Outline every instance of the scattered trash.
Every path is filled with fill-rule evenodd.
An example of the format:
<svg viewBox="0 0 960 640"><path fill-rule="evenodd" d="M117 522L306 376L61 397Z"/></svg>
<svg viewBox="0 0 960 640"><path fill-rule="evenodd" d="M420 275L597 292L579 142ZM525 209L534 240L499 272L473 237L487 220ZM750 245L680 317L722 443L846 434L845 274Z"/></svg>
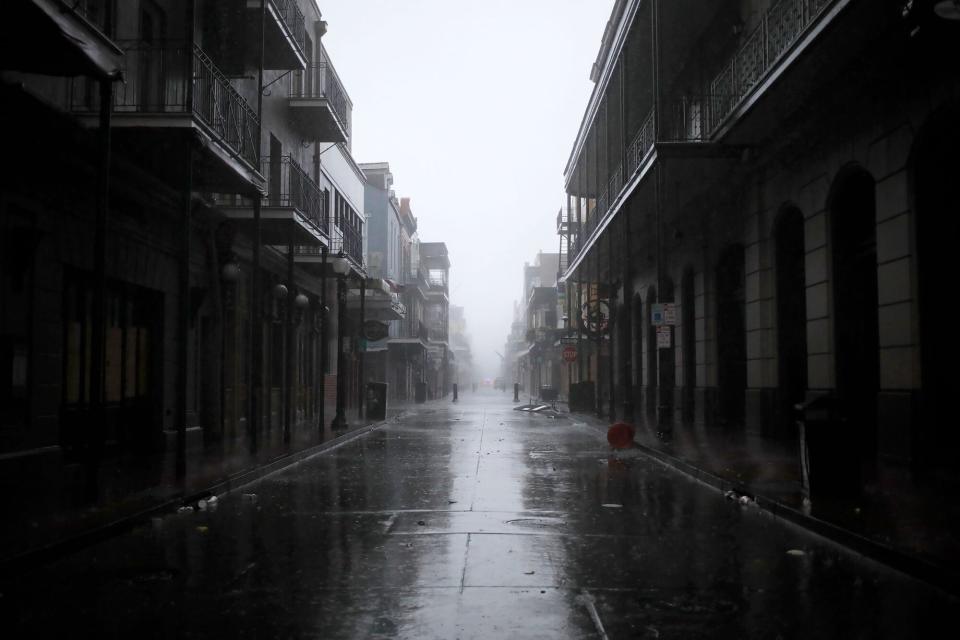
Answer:
<svg viewBox="0 0 960 640"><path fill-rule="evenodd" d="M739 498L739 503L742 505L747 505L751 503L752 501L748 496L744 495Z"/></svg>
<svg viewBox="0 0 960 640"><path fill-rule="evenodd" d="M455 500L448 500L448 504L455 504L458 502Z"/></svg>
<svg viewBox="0 0 960 640"><path fill-rule="evenodd" d="M426 525L425 521L421 520L416 523L420 526L424 526Z"/></svg>
<svg viewBox="0 0 960 640"><path fill-rule="evenodd" d="M191 506L181 506L181 507L177 509L177 513L192 513L195 509Z"/></svg>
<svg viewBox="0 0 960 640"><path fill-rule="evenodd" d="M787 554L793 556L805 556L806 552L802 550L798 549L791 549L787 551Z"/></svg>
<svg viewBox="0 0 960 640"><path fill-rule="evenodd" d="M198 500L197 507L202 511L217 509L216 508L218 504L218 500L216 496L211 496L204 499Z"/></svg>
<svg viewBox="0 0 960 640"><path fill-rule="evenodd" d="M541 594L545 594L546 592L545 590L541 590L540 592Z"/></svg>
<svg viewBox="0 0 960 640"><path fill-rule="evenodd" d="M534 575L535 573L535 571L530 571L528 572L524 572L526 576L527 575Z"/></svg>
<svg viewBox="0 0 960 640"><path fill-rule="evenodd" d="M201 526L196 527L197 531L204 534L208 532L209 528L206 526L201 525Z"/></svg>
<svg viewBox="0 0 960 640"><path fill-rule="evenodd" d="M612 503L606 503L601 505L603 506L601 507L608 508L622 508L623 506L622 504Z"/></svg>

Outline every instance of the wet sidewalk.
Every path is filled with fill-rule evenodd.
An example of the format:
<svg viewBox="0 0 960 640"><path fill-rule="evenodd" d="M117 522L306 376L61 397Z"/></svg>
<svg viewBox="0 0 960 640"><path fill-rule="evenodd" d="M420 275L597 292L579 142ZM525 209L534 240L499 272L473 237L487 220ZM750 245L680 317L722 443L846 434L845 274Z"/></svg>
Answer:
<svg viewBox="0 0 960 640"><path fill-rule="evenodd" d="M768 502L774 510L799 523L830 536L867 554L946 586L955 592L960 592L960 504L956 500L960 485L957 478L937 477L921 481L913 477L908 469L881 465L877 478L856 497L819 498L805 504L801 486L798 442L772 439L734 429L713 428L700 424L675 424L661 431L641 418L637 426L637 442L665 461L726 490L757 497ZM574 417L598 429L606 429L610 423L593 415L577 413Z"/></svg>
<svg viewBox="0 0 960 640"><path fill-rule="evenodd" d="M373 638L659 638L926 637L951 620L957 601L932 588L776 518L752 504L741 504L634 449L613 456L601 430L566 417L554 418L517 412L503 393L461 393L460 403L432 402L273 474L219 496L214 504L152 519L149 523L0 585L0 608L13 637L41 637L62 632L98 637Z"/></svg>
<svg viewBox="0 0 960 640"><path fill-rule="evenodd" d="M105 461L100 471L101 496L95 504L87 504L80 496L82 486L81 467L74 464L74 487L65 482L56 500L39 494L46 488L13 484L0 486L8 497L5 517L0 528L0 574L17 571L20 566L31 566L122 531L147 518L174 510L183 503L213 492L222 492L295 462L375 424L374 420L359 420L355 409L349 409L347 430L335 433L327 422L319 432L303 424L294 429L290 444L283 444L280 429L265 430L261 435L260 450L255 454L249 454L246 440L216 445L208 451L188 451L187 475L182 482L175 478L175 457L172 452L119 457ZM395 419L417 405L413 403L394 402L388 405L387 420Z"/></svg>

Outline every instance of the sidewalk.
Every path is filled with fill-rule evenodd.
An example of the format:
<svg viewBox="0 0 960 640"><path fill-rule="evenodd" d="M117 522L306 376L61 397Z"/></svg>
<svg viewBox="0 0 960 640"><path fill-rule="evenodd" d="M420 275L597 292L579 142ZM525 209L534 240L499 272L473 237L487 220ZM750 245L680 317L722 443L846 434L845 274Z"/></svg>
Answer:
<svg viewBox="0 0 960 640"><path fill-rule="evenodd" d="M220 494L351 439L376 426L396 419L412 407L421 405L399 403L388 405L386 421L356 423L356 409L351 410L351 423L346 431L335 433L327 425L321 438L315 433L297 432L290 445L283 445L278 439L266 440L257 456L240 456L231 451L197 452L188 463L187 478L181 482L175 481L173 456L160 454L135 460L121 460L115 465L106 465L100 475L114 477L113 492L94 505L75 504L51 509L38 502L31 510L30 487L18 487L19 498L4 516L4 523L0 530L0 575L46 561L123 531L160 513L167 512L210 495ZM138 477L125 481L118 477L126 472ZM152 483L144 484L144 477L154 478ZM126 485L127 490L117 489Z"/></svg>
<svg viewBox="0 0 960 640"><path fill-rule="evenodd" d="M941 477L921 483L914 479L908 470L881 466L877 480L856 499L822 498L805 506L801 492L798 445L732 430L702 425L676 424L668 431L660 432L643 420L637 422L636 443L654 457L722 490L755 497L761 506L784 518L815 531L865 555L938 585L954 593L960 593L960 504L956 499L960 479ZM602 430L608 427L609 421L592 415L576 413L570 416Z"/></svg>

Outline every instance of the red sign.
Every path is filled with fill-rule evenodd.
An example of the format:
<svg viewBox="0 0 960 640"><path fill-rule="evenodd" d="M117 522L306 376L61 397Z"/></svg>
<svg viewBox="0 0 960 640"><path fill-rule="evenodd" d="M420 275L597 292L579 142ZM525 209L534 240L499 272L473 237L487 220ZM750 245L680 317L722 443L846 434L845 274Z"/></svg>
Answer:
<svg viewBox="0 0 960 640"><path fill-rule="evenodd" d="M562 357L565 362L572 362L576 361L577 357L577 350L575 346L571 345L568 345L563 348L562 353Z"/></svg>

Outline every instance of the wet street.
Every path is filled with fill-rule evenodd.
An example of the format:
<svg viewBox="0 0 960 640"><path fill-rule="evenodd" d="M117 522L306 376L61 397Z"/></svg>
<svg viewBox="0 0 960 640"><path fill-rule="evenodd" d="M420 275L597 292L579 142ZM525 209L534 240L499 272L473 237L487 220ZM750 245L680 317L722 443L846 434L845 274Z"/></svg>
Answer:
<svg viewBox="0 0 960 640"><path fill-rule="evenodd" d="M932 589L776 519L753 506L742 505L634 451L613 457L601 431L574 421L514 412L507 394L487 392L461 394L460 402L424 404L389 424L223 497L206 510L171 514L121 536L85 550L3 588L1 603L11 637L44 637L56 629L68 629L70 637L427 638L729 638L929 637L956 603Z"/></svg>

